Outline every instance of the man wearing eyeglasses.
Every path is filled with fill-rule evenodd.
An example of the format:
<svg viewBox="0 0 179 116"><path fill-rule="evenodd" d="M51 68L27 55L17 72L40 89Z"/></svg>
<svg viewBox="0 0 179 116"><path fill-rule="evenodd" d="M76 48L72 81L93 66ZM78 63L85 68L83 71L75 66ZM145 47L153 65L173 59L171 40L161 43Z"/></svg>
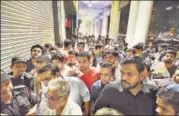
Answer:
<svg viewBox="0 0 179 116"><path fill-rule="evenodd" d="M47 98L47 104L50 109L52 109L52 112L46 112L45 110L44 114L47 115L82 115L82 112L80 108L76 103L69 99L70 91L71 90L70 83L67 81L63 79L61 79L57 78L59 79L54 79L49 82L48 85L48 90L46 94L45 94Z"/></svg>

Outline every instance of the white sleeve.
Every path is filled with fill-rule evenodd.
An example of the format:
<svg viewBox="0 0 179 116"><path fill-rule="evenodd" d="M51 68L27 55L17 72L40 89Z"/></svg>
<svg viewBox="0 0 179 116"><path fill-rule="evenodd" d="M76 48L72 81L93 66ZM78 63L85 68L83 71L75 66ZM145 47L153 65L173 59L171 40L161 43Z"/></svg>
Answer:
<svg viewBox="0 0 179 116"><path fill-rule="evenodd" d="M87 87L83 81L79 79L79 81L78 85L80 94L83 101L83 102L87 102L90 101L90 95L89 91Z"/></svg>

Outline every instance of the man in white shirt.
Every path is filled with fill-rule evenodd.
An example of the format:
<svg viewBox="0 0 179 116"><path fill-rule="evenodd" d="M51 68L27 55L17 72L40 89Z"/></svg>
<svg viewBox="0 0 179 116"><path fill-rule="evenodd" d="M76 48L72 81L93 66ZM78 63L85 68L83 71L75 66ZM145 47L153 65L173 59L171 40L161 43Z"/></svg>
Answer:
<svg viewBox="0 0 179 116"><path fill-rule="evenodd" d="M49 111L45 111L45 115L82 115L82 112L79 106L71 100L69 98L70 92L71 90L71 86L69 82L63 79L58 78L56 79L51 80L48 84L48 89L46 94L45 94L47 99L47 103L49 108L52 109L49 113Z"/></svg>
<svg viewBox="0 0 179 116"><path fill-rule="evenodd" d="M53 56L52 57L52 63L58 67L59 69L59 71L64 78L65 79L69 81L71 85L72 88L71 89L70 98L82 108L83 108L82 104L84 103L84 113L87 114L89 113L89 108L90 94L88 89L84 82L77 77L68 76L67 73L72 69L67 65L65 64L64 57L62 54L57 54Z"/></svg>

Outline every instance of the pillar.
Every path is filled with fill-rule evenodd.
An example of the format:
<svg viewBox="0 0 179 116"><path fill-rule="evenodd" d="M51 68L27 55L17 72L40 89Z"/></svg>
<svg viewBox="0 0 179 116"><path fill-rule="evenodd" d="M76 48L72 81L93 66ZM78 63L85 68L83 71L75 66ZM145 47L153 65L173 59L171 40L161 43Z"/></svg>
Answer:
<svg viewBox="0 0 179 116"><path fill-rule="evenodd" d="M133 44L134 35L135 31L136 24L138 11L139 5L139 1L131 1L130 5L130 9L128 23L126 37L126 43L128 43L128 48L132 48Z"/></svg>
<svg viewBox="0 0 179 116"><path fill-rule="evenodd" d="M102 36L105 36L106 38L107 32L108 17L106 15L103 19L102 24Z"/></svg>
<svg viewBox="0 0 179 116"><path fill-rule="evenodd" d="M118 32L119 28L120 14L119 5L120 7L120 1L113 1L111 7L111 13L110 22L109 37L115 40L117 40Z"/></svg>
<svg viewBox="0 0 179 116"><path fill-rule="evenodd" d="M64 5L64 1L58 1L58 5L59 11L58 9L59 13L59 16L58 14L59 18L59 31L62 43L66 38L66 34L65 23L65 14Z"/></svg>
<svg viewBox="0 0 179 116"><path fill-rule="evenodd" d="M150 22L151 16L153 6L153 2L155 1L140 1L139 5L139 9L138 13L137 20L136 24L134 37L135 41L133 41L133 45L134 45L139 42L143 42L145 45L147 35L148 33L149 26Z"/></svg>

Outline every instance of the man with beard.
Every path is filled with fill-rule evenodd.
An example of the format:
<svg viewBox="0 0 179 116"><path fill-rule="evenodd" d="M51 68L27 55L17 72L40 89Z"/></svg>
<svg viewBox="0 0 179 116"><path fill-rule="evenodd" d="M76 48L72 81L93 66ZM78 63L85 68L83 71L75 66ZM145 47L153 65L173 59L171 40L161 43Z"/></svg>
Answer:
<svg viewBox="0 0 179 116"><path fill-rule="evenodd" d="M169 73L170 73L170 77L172 77L175 72L177 68L177 67L174 63L174 62L176 55L176 51L170 49L166 50L166 52L164 54L163 58L162 59L164 63L165 67L165 69L166 67Z"/></svg>
<svg viewBox="0 0 179 116"><path fill-rule="evenodd" d="M115 83L107 85L103 90L101 94L94 104L93 112L94 110L94 112L103 107L107 107L116 109L116 110L120 111L125 115L155 115L155 105L156 107L155 101L156 97L155 96L155 91L154 87L148 85L141 82L145 79L144 72L144 67L145 69L144 63L140 57L136 56L135 56L131 58L126 58L121 64L121 83Z"/></svg>

